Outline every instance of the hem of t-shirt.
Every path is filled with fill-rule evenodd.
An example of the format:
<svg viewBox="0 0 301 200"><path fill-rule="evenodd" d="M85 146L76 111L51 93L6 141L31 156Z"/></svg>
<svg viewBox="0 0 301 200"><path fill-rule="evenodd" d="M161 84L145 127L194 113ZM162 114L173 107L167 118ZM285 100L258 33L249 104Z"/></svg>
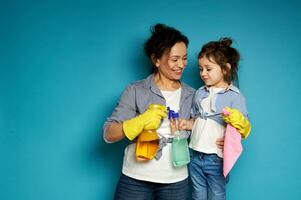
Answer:
<svg viewBox="0 0 301 200"><path fill-rule="evenodd" d="M179 182L184 180L188 178L188 172L185 176L177 178L178 179L169 180L165 180L152 177L148 177L143 175L143 176L141 175L133 174L129 172L125 169L122 169L122 173L127 176L138 180L151 182L155 183L159 183L166 184Z"/></svg>
<svg viewBox="0 0 301 200"><path fill-rule="evenodd" d="M209 154L215 154L221 158L223 158L223 154L224 153L220 154L214 149L204 149L200 148L190 145L189 147L194 150L202 153Z"/></svg>

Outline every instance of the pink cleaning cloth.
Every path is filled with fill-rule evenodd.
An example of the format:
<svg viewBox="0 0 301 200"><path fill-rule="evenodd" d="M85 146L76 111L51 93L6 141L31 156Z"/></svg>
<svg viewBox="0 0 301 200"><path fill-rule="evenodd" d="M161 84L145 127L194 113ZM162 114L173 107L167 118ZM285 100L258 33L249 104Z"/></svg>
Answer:
<svg viewBox="0 0 301 200"><path fill-rule="evenodd" d="M241 141L242 138L240 133L238 132L236 128L235 128L229 124L228 123L226 129L225 133L224 146L223 171L224 177L226 177L230 171L241 154L243 150L242 146ZM224 110L224 115L228 115L230 114L228 111Z"/></svg>

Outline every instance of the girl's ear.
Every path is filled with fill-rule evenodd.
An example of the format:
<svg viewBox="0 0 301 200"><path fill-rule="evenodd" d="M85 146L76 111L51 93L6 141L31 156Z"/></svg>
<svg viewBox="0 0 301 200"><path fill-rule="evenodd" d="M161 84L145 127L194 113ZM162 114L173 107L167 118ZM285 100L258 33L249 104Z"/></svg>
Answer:
<svg viewBox="0 0 301 200"><path fill-rule="evenodd" d="M226 68L223 68L222 70L224 77L224 78L226 81L229 77L231 69L231 64L230 63L226 63Z"/></svg>
<svg viewBox="0 0 301 200"><path fill-rule="evenodd" d="M222 70L224 75L225 75L229 74L227 73L230 72L231 68L231 64L230 63L226 63L226 68L222 68L224 69Z"/></svg>

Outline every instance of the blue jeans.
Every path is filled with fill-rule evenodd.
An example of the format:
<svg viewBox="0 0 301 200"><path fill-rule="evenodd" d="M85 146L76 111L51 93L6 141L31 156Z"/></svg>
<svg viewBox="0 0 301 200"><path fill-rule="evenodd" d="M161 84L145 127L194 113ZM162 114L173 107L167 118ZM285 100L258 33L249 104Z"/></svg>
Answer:
<svg viewBox="0 0 301 200"><path fill-rule="evenodd" d="M182 181L174 183L166 184L156 183L138 180L134 179L122 174L117 185L116 192L115 190L114 200L171 200L184 200L188 199L189 191L189 185L188 178Z"/></svg>
<svg viewBox="0 0 301 200"><path fill-rule="evenodd" d="M228 181L228 177L225 178L223 175L223 159L219 157L215 154L207 154L195 151L192 152L192 157L191 161L189 165L189 169L192 185L192 199L196 200L226 200L226 184Z"/></svg>

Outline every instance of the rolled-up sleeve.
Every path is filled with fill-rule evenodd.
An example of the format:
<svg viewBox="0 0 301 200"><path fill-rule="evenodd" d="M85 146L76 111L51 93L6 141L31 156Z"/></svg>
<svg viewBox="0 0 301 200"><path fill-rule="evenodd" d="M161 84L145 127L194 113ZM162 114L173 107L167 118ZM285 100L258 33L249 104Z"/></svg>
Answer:
<svg viewBox="0 0 301 200"><path fill-rule="evenodd" d="M196 118L200 113L200 108L198 104L199 99L201 98L199 94L200 91L198 90L193 96L192 103L191 107L190 118Z"/></svg>
<svg viewBox="0 0 301 200"><path fill-rule="evenodd" d="M241 94L240 94L237 99L236 97L233 104L233 108L235 108L239 110L244 116L248 118L248 113L247 108L246 101L245 97Z"/></svg>
<svg viewBox="0 0 301 200"><path fill-rule="evenodd" d="M135 88L133 84L132 84L128 86L127 86L120 98L120 99L117 105L112 113L110 117L108 117L103 127L103 138L107 143L111 143L108 141L107 141L105 136L106 134L106 129L108 125L112 122L115 122L120 123L126 120L134 117L137 115L136 108L136 95Z"/></svg>

